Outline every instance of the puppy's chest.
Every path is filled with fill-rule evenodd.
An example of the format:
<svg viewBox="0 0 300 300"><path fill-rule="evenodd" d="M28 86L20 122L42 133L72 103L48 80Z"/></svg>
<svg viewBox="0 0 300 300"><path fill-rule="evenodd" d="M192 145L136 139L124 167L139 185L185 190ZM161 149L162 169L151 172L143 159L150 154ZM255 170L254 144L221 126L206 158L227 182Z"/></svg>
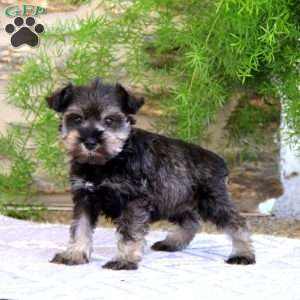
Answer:
<svg viewBox="0 0 300 300"><path fill-rule="evenodd" d="M73 175L70 180L71 184L71 189L73 193L79 192L88 193L92 193L96 192L98 185L98 183L85 177L86 176L81 176Z"/></svg>
<svg viewBox="0 0 300 300"><path fill-rule="evenodd" d="M89 170L89 172L80 173L75 174L71 174L71 188L73 193L79 192L89 194L100 194L103 196L117 197L121 197L130 198L139 196L147 190L148 188L147 180L141 177L131 176L132 175L127 173L121 172L102 172L93 170Z"/></svg>

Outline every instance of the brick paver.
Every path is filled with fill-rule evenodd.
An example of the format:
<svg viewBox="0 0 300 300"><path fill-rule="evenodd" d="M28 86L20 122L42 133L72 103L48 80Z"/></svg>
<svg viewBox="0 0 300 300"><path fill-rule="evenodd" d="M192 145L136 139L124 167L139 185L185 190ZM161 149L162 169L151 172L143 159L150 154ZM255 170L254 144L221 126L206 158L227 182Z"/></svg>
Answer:
<svg viewBox="0 0 300 300"><path fill-rule="evenodd" d="M148 244L144 259L138 271L114 271L102 269L101 265L114 255L116 247L115 235L113 230L105 229L97 229L94 238L94 250L90 264L78 266L66 266L47 263L56 251L63 249L68 238L68 226L51 224L39 224L16 220L0 216L0 299L37 299L41 300L52 299L78 299L82 300L103 299L144 299L231 299L272 300L276 299L285 300L300 300L300 240L258 235L254 236L255 245L257 254L257 264L250 266L237 266L227 265L223 261L230 252L230 243L224 235L198 234L189 247L181 252L172 253L154 252L149 247L153 242L164 237L165 233L157 231L149 233L147 240Z"/></svg>

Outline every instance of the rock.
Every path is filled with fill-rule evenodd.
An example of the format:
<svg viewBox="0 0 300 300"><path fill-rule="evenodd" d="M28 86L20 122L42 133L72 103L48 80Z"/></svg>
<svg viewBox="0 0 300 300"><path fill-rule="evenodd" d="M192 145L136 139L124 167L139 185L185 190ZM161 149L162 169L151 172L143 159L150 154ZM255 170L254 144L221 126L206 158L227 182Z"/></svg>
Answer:
<svg viewBox="0 0 300 300"><path fill-rule="evenodd" d="M254 169L251 163L245 163L240 167L232 168L229 183L229 189L233 199L240 211L245 212L256 212L259 203L271 198L276 198L282 195L283 191L276 159L271 159L271 161L260 162Z"/></svg>
<svg viewBox="0 0 300 300"><path fill-rule="evenodd" d="M63 184L59 184L56 182L55 182L49 178L39 175L33 178L32 186L32 190L38 194L59 194L64 193L70 191L69 186L64 186Z"/></svg>
<svg viewBox="0 0 300 300"><path fill-rule="evenodd" d="M272 98L259 97L258 95L237 94L236 97L232 97L222 109L213 124L209 126L204 144L208 148L218 153L227 160L230 172L229 181L229 190L235 203L240 211L248 213L258 211L258 205L263 202L271 198L276 198L282 195L283 191L280 175L279 166L279 159L280 145L276 139L280 124L280 101ZM250 125L244 125L257 116L263 123L253 121Z"/></svg>

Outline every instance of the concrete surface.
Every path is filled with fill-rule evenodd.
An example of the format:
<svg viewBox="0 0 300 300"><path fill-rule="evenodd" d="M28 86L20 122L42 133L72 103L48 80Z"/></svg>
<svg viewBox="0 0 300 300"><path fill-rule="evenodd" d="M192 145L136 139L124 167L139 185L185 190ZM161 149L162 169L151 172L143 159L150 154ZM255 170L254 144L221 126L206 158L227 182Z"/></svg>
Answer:
<svg viewBox="0 0 300 300"><path fill-rule="evenodd" d="M68 235L68 226L52 224L40 224L17 220L0 216L0 299L56 299L78 299L82 300L101 299L214 299L289 300L300 300L300 240L258 235L254 237L257 254L257 264L250 266L237 266L227 265L223 261L230 252L230 244L224 235L198 234L189 247L181 252L171 253L155 252L149 249L149 245L163 237L166 233L157 231L149 234L147 239L148 245L144 258L138 271L115 271L102 269L101 266L114 255L116 247L114 230L105 229L97 229L94 238L94 250L91 261L88 265L74 266L52 265L48 261L54 253L64 248Z"/></svg>

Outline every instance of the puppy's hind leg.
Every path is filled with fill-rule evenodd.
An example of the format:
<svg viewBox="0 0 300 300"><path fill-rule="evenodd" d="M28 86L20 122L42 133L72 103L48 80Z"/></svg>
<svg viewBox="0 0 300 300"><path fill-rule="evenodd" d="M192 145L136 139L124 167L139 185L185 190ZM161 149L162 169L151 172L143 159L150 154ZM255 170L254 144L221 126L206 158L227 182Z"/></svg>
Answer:
<svg viewBox="0 0 300 300"><path fill-rule="evenodd" d="M157 251L167 251L172 252L181 250L187 247L194 237L199 228L199 218L198 214L192 211L187 211L177 217L170 220L176 224L169 232L165 240L154 243L151 248Z"/></svg>
<svg viewBox="0 0 300 300"><path fill-rule="evenodd" d="M232 240L232 252L226 262L229 264L239 264L246 265L255 263L255 255L250 232L245 219L238 213L231 200L228 194L226 186L224 182L217 184L215 184L213 189L205 193L205 198L201 199L199 203L199 211L200 215L204 221L206 220L216 224L218 228L223 230Z"/></svg>
<svg viewBox="0 0 300 300"><path fill-rule="evenodd" d="M251 235L248 226L243 218L240 215L236 222L231 223L233 224L228 225L224 228L227 235L231 238L232 242L232 252L229 257L226 261L226 263L231 264L241 264L245 265L249 264L253 264L256 262L255 259L254 249L252 244Z"/></svg>

